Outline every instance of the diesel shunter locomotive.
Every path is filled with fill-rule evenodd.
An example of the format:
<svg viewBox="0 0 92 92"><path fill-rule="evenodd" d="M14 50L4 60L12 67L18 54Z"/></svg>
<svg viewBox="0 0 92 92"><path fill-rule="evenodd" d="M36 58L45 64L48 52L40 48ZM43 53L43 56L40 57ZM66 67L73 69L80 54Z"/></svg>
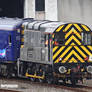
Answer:
<svg viewBox="0 0 92 92"><path fill-rule="evenodd" d="M64 23L56 21L39 20L29 19L19 19L1 18L0 21L0 69L1 74L5 76L15 76L28 78L32 81L40 80L38 81L43 82L45 81L49 83L58 83L59 80L63 80L64 83L69 80L70 80L73 85L75 85L79 80L83 81L84 78L92 78L92 34L91 29L87 26L83 24L77 23Z"/></svg>

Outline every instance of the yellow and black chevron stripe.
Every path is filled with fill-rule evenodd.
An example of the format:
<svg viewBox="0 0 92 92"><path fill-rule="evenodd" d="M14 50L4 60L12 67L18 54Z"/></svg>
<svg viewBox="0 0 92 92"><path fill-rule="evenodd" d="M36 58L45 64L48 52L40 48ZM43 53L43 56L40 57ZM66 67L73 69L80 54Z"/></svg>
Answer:
<svg viewBox="0 0 92 92"><path fill-rule="evenodd" d="M21 48L23 48L24 44L24 26L22 26L21 35Z"/></svg>
<svg viewBox="0 0 92 92"><path fill-rule="evenodd" d="M64 63L80 63L78 62L83 63L87 62L85 61L85 57L86 58L90 55L92 55L92 46L90 45L84 45L82 44L82 40L81 33L84 32L91 32L90 28L85 25L81 24L74 23L68 24L67 24L59 26L55 31L54 33L59 32L64 32L65 34L65 41L63 46L57 46L59 45L55 46L53 41L53 62L56 63L61 63L59 62ZM88 62L92 62L92 61L86 61ZM54 35L53 38L54 40ZM63 60L60 60L61 59Z"/></svg>

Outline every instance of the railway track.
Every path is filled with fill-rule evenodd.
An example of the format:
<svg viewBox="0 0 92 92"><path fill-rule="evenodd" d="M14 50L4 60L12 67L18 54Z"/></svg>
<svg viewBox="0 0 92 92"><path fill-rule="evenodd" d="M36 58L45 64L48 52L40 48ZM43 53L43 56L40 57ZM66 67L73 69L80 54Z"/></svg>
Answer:
<svg viewBox="0 0 92 92"><path fill-rule="evenodd" d="M26 79L19 79L19 78L15 79L15 78L12 78L12 79L6 79L6 78L2 78L2 82L4 80L4 81L15 81L19 83L25 84L26 83L27 84L27 83L33 86L41 86L43 88L43 87L46 87L46 88L56 88L57 89L67 90L67 92L69 91L69 92L92 92L92 87L89 86L85 86L85 85L76 85L76 86L72 86L71 84L66 84L65 85L63 83L61 83L57 85L56 84L47 84L47 83L32 82ZM0 92L20 92L20 91L2 91L2 89L0 90ZM22 87L22 88L25 88L25 87ZM22 91L21 91L22 92ZM30 91L31 92L31 91ZM64 92L64 91L63 92ZM65 92L66 92L66 91Z"/></svg>
<svg viewBox="0 0 92 92"><path fill-rule="evenodd" d="M52 84L40 84L41 86L53 87L58 89L58 88L71 91L74 92L92 92L92 87L81 85L76 85L75 87L70 84L63 85L63 83L58 85ZM40 85L38 84L40 83L34 83L36 84Z"/></svg>
<svg viewBox="0 0 92 92"><path fill-rule="evenodd" d="M0 92L21 92L19 91L10 90L4 89L0 89Z"/></svg>

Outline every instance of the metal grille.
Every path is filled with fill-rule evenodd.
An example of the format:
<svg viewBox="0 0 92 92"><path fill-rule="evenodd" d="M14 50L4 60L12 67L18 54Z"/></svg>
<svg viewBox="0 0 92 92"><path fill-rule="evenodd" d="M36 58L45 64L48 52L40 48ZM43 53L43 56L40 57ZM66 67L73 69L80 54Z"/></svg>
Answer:
<svg viewBox="0 0 92 92"><path fill-rule="evenodd" d="M33 59L33 48L28 48L27 53L27 58L29 59Z"/></svg>
<svg viewBox="0 0 92 92"><path fill-rule="evenodd" d="M41 32L36 32L30 31L26 31L25 33L24 40L24 44L25 46L29 46L40 47L41 45Z"/></svg>

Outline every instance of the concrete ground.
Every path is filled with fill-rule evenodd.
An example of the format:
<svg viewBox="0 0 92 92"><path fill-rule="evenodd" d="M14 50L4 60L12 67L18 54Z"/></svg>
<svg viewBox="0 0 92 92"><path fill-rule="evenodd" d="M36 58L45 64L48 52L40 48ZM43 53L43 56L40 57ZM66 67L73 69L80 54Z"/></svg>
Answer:
<svg viewBox="0 0 92 92"><path fill-rule="evenodd" d="M10 79L11 80L5 79L0 79L0 88L3 89L7 89L14 90L22 92L75 92L70 90L65 89L67 90L60 88L50 87L43 85L36 84L31 82L32 81L26 81L28 82L24 81L23 82L21 81L20 81L16 80L18 81L14 80ZM92 80L87 80L83 83L85 83L85 85L92 86Z"/></svg>

